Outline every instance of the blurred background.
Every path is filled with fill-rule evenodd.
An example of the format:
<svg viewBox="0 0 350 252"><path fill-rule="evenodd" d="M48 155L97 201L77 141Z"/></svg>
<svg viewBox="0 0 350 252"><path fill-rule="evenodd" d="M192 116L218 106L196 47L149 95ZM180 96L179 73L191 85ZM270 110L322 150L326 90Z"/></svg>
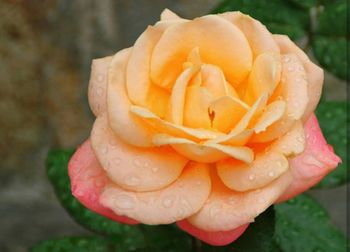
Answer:
<svg viewBox="0 0 350 252"><path fill-rule="evenodd" d="M148 25L156 22L162 10L167 7L185 18L192 18L209 13L219 2L218 0L89 0L12 0L0 0L0 161L0 252L20 252L41 240L57 236L88 233L69 218L64 209L60 206L46 177L45 170L45 158L49 148L74 148L88 137L94 119L87 104L87 90L91 60L113 54L123 48L132 46L137 37ZM311 192L329 211L335 224L345 232L346 226L346 187L342 186L335 189L323 189ZM327 72L324 93L324 100L346 100L346 83ZM304 43L302 38L299 43Z"/></svg>

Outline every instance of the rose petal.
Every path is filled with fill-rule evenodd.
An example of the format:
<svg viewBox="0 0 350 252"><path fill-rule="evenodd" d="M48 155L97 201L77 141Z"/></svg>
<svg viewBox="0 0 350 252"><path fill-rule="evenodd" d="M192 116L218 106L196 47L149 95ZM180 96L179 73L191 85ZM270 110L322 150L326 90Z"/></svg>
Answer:
<svg viewBox="0 0 350 252"><path fill-rule="evenodd" d="M258 55L253 64L252 71L250 72L247 89L245 95L245 100L249 105L253 104L255 100L263 94L266 93L270 96L273 92L280 81L281 75L281 63L280 54L264 53L259 55Z"/></svg>
<svg viewBox="0 0 350 252"><path fill-rule="evenodd" d="M171 22L162 22L158 23L154 26L149 26L136 41L132 49L126 71L126 85L127 91L129 98L134 104L142 106L147 106L147 98L149 94L149 90L152 83L149 73L150 71L150 65L152 53L156 44L165 30L173 25L179 23L186 21L180 19L178 20L174 20Z"/></svg>
<svg viewBox="0 0 350 252"><path fill-rule="evenodd" d="M241 13L241 12L236 11L234 12L228 12L218 15L221 17L231 22L243 32L248 41L253 53L254 58L263 53L270 52L275 53L279 53L279 48L274 40L272 35L263 24L247 15Z"/></svg>
<svg viewBox="0 0 350 252"><path fill-rule="evenodd" d="M187 220L182 220L177 222L178 227L195 237L200 240L208 244L215 246L224 246L229 244L233 242L237 239L242 235L249 225L250 224L245 224L232 230L226 231L210 232L199 229L190 224Z"/></svg>
<svg viewBox="0 0 350 252"><path fill-rule="evenodd" d="M237 98L232 97L228 96L221 96L221 97L212 102L209 107L209 113L213 114L212 127L222 132L227 132L233 128L236 124L242 117L250 108L250 107L243 102Z"/></svg>
<svg viewBox="0 0 350 252"><path fill-rule="evenodd" d="M156 130L161 133L163 133L178 137L190 139L190 140L194 141L210 139L214 139L225 134L217 132L211 130L201 129L195 129L175 124L171 123L160 118L153 113L146 109L142 107L136 106L131 106L130 111L135 115L143 119Z"/></svg>
<svg viewBox="0 0 350 252"><path fill-rule="evenodd" d="M224 185L216 174L212 174L212 189L211 194L201 210L188 218L189 223L196 227L196 228L211 232L232 230L243 225L254 221L254 218L264 211L284 192L291 182L292 178L290 172L287 172L264 188L243 192L232 191Z"/></svg>
<svg viewBox="0 0 350 252"><path fill-rule="evenodd" d="M68 166L68 171L71 182L71 187L72 193L80 203L89 209L99 214L118 222L129 224L137 224L138 222L132 219L122 216L117 215L109 209L101 205L98 200L103 189L109 182L109 180L99 163L93 151L89 140L87 140L78 148L70 160Z"/></svg>
<svg viewBox="0 0 350 252"><path fill-rule="evenodd" d="M227 21L213 15L209 15L187 22L175 25L166 30L155 47L152 55L151 66L151 77L153 82L163 87L171 88L174 83L176 78L182 71L182 63L184 63L189 52L195 47L199 47L203 61L210 64L216 65L222 69L227 79L231 83L238 83L246 77L252 65L252 57L250 48L246 39L242 33L238 28L234 27Z"/></svg>
<svg viewBox="0 0 350 252"><path fill-rule="evenodd" d="M264 131L271 125L283 117L284 114L286 109L286 102L282 100L278 100L271 103L266 107L266 109L258 119L254 126L254 131L257 133Z"/></svg>
<svg viewBox="0 0 350 252"><path fill-rule="evenodd" d="M280 138L275 141L271 146L271 150L274 151L281 153L288 157L297 155L303 152L305 148L305 140L304 129L301 121L297 121L290 131L288 132Z"/></svg>
<svg viewBox="0 0 350 252"><path fill-rule="evenodd" d="M154 136L154 143L157 145L171 145L177 152L191 160L204 163L213 163L228 157L232 157L238 160L241 160L245 162L252 162L254 155L251 149L247 147L237 146L227 146L213 143L205 142L201 144L196 143L187 139L174 137L164 134L159 134Z"/></svg>
<svg viewBox="0 0 350 252"><path fill-rule="evenodd" d="M110 56L105 58L93 59L91 67L91 72L89 84L88 98L91 109L95 116L97 116L105 111L106 111L107 97L106 99L107 81L107 74L110 63L114 57Z"/></svg>
<svg viewBox="0 0 350 252"><path fill-rule="evenodd" d="M104 190L100 199L101 204L111 209L116 213L120 215L124 215L137 220L145 224L168 224L186 218L199 210L202 206L210 194L211 184L209 173L209 168L207 165L195 163L189 163L178 180L162 190L150 192L133 192L125 191L114 184Z"/></svg>
<svg viewBox="0 0 350 252"><path fill-rule="evenodd" d="M241 119L232 130L231 130L229 134L221 136L219 136L211 141L211 142L220 143L228 143L236 138L237 136L245 131L249 125L254 116L257 116L263 109L266 104L267 100L267 94L263 94L262 96L258 98L254 104L244 115Z"/></svg>
<svg viewBox="0 0 350 252"><path fill-rule="evenodd" d="M170 10L166 8L162 11L161 15L161 17L160 15L162 21L167 20L172 20L181 19L181 17L180 17L176 14Z"/></svg>
<svg viewBox="0 0 350 252"><path fill-rule="evenodd" d="M290 160L290 167L293 177L293 182L287 190L277 201L280 202L287 200L305 191L316 184L331 171L337 167L341 160L333 151L333 149L326 141L319 126L316 116L313 114L307 121L304 127L306 138L306 147L303 153Z"/></svg>
<svg viewBox="0 0 350 252"><path fill-rule="evenodd" d="M125 189L135 191L145 191L158 190L174 182L180 175L188 160L181 156L169 147L154 148L142 148L133 146L126 144L117 137L108 126L106 115L102 115L95 120L91 136L91 141L97 157L110 179L119 186Z"/></svg>
<svg viewBox="0 0 350 252"><path fill-rule="evenodd" d="M307 77L307 82L308 82L307 86L308 94L309 101L304 113L303 117L303 121L307 120L315 109L318 103L321 96L322 86L323 86L324 74L322 68L311 62L307 55L286 36L284 35L274 35L273 37L278 44L283 54L288 54L292 53L296 54L301 61L305 69Z"/></svg>
<svg viewBox="0 0 350 252"><path fill-rule="evenodd" d="M282 77L280 85L281 85L280 91L281 91L280 95L282 99L286 101L286 111L282 118L270 126L269 126L268 130L259 133L253 136L252 142L268 142L273 140L281 136L290 130L294 123L302 117L308 104L308 96L307 83L305 80L305 71L298 57L294 54L288 54L282 56Z"/></svg>
<svg viewBox="0 0 350 252"><path fill-rule="evenodd" d="M245 191L260 188L270 183L279 177L288 170L289 166L288 161L284 155L270 151L270 152L257 155L254 161L249 164L230 159L225 160L216 164L217 170L218 175L226 186L233 190L238 191Z"/></svg>
<svg viewBox="0 0 350 252"><path fill-rule="evenodd" d="M109 68L108 77L108 89L107 96L108 108L107 108L110 126L116 135L125 142L132 145L146 147L152 146L152 140L153 130L139 118L129 112L131 104L126 92L125 83L125 70L128 58L130 53L130 49L126 49L119 52L114 56Z"/></svg>

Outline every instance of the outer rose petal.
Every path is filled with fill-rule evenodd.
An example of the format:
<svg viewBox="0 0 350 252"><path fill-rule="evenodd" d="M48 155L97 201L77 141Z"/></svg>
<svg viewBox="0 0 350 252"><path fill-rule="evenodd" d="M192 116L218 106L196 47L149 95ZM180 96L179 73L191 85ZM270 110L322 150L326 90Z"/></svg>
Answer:
<svg viewBox="0 0 350 252"><path fill-rule="evenodd" d="M125 189L135 191L145 191L158 190L168 185L176 180L180 175L188 160L180 155L169 146L148 148L142 148L129 145L120 140L109 127L106 115L102 115L95 120L91 137L92 145L98 159L112 181Z"/></svg>
<svg viewBox="0 0 350 252"><path fill-rule="evenodd" d="M68 165L68 171L71 182L71 187L72 193L80 203L89 209L95 212L118 222L129 224L137 224L138 222L127 217L117 215L112 211L99 203L99 198L102 191L106 184L110 183L99 163L91 147L90 140L87 140L79 147L72 157Z"/></svg>
<svg viewBox="0 0 350 252"><path fill-rule="evenodd" d="M323 84L324 74L322 68L311 62L307 55L286 36L284 35L272 35L280 47L281 53L286 54L292 53L296 54L301 61L306 71L308 84L308 91L309 101L303 116L303 120L306 121L314 111L319 101L321 94Z"/></svg>
<svg viewBox="0 0 350 252"><path fill-rule="evenodd" d="M316 184L331 171L337 167L341 160L333 151L333 149L326 141L319 126L316 116L313 113L307 121L304 127L306 138L306 147L303 153L290 160L290 167L293 177L293 182L282 196L277 200L280 202L287 200L305 191Z"/></svg>
<svg viewBox="0 0 350 252"><path fill-rule="evenodd" d="M108 106L107 110L109 119L110 126L116 135L118 135L123 141L136 146L147 147L152 146L152 138L153 132L151 128L141 120L129 112L131 105L131 103L127 95L125 84L126 80L125 73L127 63L131 50L132 49L126 49L119 51L113 58L108 73L108 87L107 100Z"/></svg>
<svg viewBox="0 0 350 252"><path fill-rule="evenodd" d="M134 192L126 191L113 184L106 188L101 195L100 202L105 206L111 209L118 214L125 215L146 224L168 224L189 217L199 210L207 199L210 193L211 188L211 184L208 165L195 163L189 163L178 180L162 190L149 192Z"/></svg>
<svg viewBox="0 0 350 252"><path fill-rule="evenodd" d="M97 116L106 111L107 97L106 99L107 87L107 76L108 68L113 57L111 56L92 60L91 72L89 84L88 97L90 107L95 116Z"/></svg>
<svg viewBox="0 0 350 252"><path fill-rule="evenodd" d="M243 192L238 192L231 190L224 185L218 176L214 173L211 174L213 184L211 194L202 208L188 219L191 224L200 229L212 232L221 231L228 231L250 222L253 222L255 217L264 211L278 199L290 184L292 179L290 172L286 172L276 180L264 187L260 189Z"/></svg>
<svg viewBox="0 0 350 252"><path fill-rule="evenodd" d="M279 53L279 48L272 36L272 35L263 24L247 15L240 13L242 12L228 12L218 15L221 17L231 22L243 32L248 41L253 53L254 59L258 55L267 52L272 52Z"/></svg>
<svg viewBox="0 0 350 252"><path fill-rule="evenodd" d="M211 245L216 246L224 246L231 243L237 239L242 235L249 225L250 224L245 224L232 230L228 231L209 232L197 228L192 225L191 225L187 220L177 221L177 225L183 230L197 238Z"/></svg>

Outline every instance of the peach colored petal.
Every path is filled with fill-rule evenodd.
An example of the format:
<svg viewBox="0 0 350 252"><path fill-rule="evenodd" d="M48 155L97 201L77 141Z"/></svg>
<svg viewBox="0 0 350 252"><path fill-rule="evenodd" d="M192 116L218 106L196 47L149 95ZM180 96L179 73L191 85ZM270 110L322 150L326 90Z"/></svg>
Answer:
<svg viewBox="0 0 350 252"><path fill-rule="evenodd" d="M107 108L110 127L119 138L128 143L137 146L147 147L152 146L152 137L153 133L152 129L139 118L129 112L131 104L126 93L125 82L125 78L124 74L128 58L130 53L130 49L126 49L117 53L114 57L111 63L108 74L108 83L107 102L108 106Z"/></svg>
<svg viewBox="0 0 350 252"><path fill-rule="evenodd" d="M225 77L222 71L219 67L212 65L207 64L203 64L201 68L201 78L202 82L201 86L206 88L213 96L216 100L222 96L232 96L238 98L238 96L235 90L230 84L226 82Z"/></svg>
<svg viewBox="0 0 350 252"><path fill-rule="evenodd" d="M106 107L107 101L106 103L107 79L107 74L110 63L113 57L111 56L92 60L91 72L89 84L88 97L90 107L95 116L97 116L105 111L106 111Z"/></svg>
<svg viewBox="0 0 350 252"><path fill-rule="evenodd" d="M253 53L254 57L263 53L268 52L279 53L279 48L273 38L271 33L267 29L266 27L257 20L254 19L249 16L237 11L238 12L228 12L218 15L221 17L231 22L243 32L248 41Z"/></svg>
<svg viewBox="0 0 350 252"><path fill-rule="evenodd" d="M153 113L157 114L159 117L164 118L167 116L168 110L168 106L170 98L170 93L166 90L156 85L151 85L149 88L149 92L147 98L147 103L146 107L150 109Z"/></svg>
<svg viewBox="0 0 350 252"><path fill-rule="evenodd" d="M155 46L158 41L165 30L175 24L185 22L185 21L180 19L175 21L169 22L162 22L158 23L154 26L149 26L142 35L138 38L133 47L128 63L126 71L126 85L127 91L129 98L134 104L138 105L147 106L147 97L149 93L150 86L153 85L149 75L150 69L151 56Z"/></svg>
<svg viewBox="0 0 350 252"><path fill-rule="evenodd" d="M266 153L258 154L253 162L249 164L241 162L231 159L224 160L216 164L218 176L219 176L224 184L229 188L236 191L245 191L260 188L270 183L279 177L288 170L289 165L287 160L284 155L270 151L271 152Z"/></svg>
<svg viewBox="0 0 350 252"><path fill-rule="evenodd" d="M195 129L174 124L161 119L157 116L148 110L144 108L136 106L131 106L130 111L134 114L140 118L144 120L156 130L160 133L163 133L183 138L187 138L194 141L212 139L222 135L224 134L219 132L203 129Z"/></svg>
<svg viewBox="0 0 350 252"><path fill-rule="evenodd" d="M111 209L116 213L120 215L124 215L137 220L145 224L168 224L186 218L199 210L207 199L210 193L211 187L211 183L209 173L209 165L194 163L189 163L178 180L177 180L169 186L159 191L147 192L131 192L123 190L116 185L111 185L103 191L100 200L101 204Z"/></svg>
<svg viewBox="0 0 350 252"><path fill-rule="evenodd" d="M196 73L200 69L197 69L193 67L191 67L183 71L177 79L175 83L171 94L170 105L171 112L170 115L170 121L176 124L181 125L183 124L184 114L185 101L186 95L187 86L188 86L191 79Z"/></svg>
<svg viewBox="0 0 350 252"><path fill-rule="evenodd" d="M129 145L120 140L112 131L109 127L107 119L105 115L101 115L95 121L91 135L91 140L93 148L99 161L111 180L119 186L125 189L135 191L145 191L158 190L168 185L176 180L180 175L188 160L176 153L176 152L169 147L164 147L142 148Z"/></svg>
<svg viewBox="0 0 350 252"><path fill-rule="evenodd" d="M303 152L305 148L305 137L303 125L301 121L297 121L291 129L291 130L281 137L274 142L271 146L271 151L276 151L283 154L288 157L294 156L299 154Z"/></svg>
<svg viewBox="0 0 350 252"><path fill-rule="evenodd" d="M337 167L341 160L334 152L332 146L328 145L319 126L316 116L313 113L304 126L306 138L306 147L303 153L290 160L290 167L293 177L293 181L287 190L277 201L280 202L287 200L305 191L316 184L325 176L330 172Z"/></svg>
<svg viewBox="0 0 350 252"><path fill-rule="evenodd" d="M324 76L323 70L318 66L312 62L310 60L307 55L286 36L282 35L274 35L273 37L279 46L282 53L284 54L295 53L301 61L304 67L306 72L308 85L307 85L309 101L303 116L303 121L307 120L315 109L319 101L321 94L323 84Z"/></svg>
<svg viewBox="0 0 350 252"><path fill-rule="evenodd" d="M109 209L101 205L98 200L103 189L109 182L109 180L99 163L91 147L90 140L86 140L76 151L70 160L68 166L68 172L71 182L71 187L72 193L77 200L87 208L99 214L118 222L129 224L137 224L138 222L127 217L117 215Z"/></svg>
<svg viewBox="0 0 350 252"><path fill-rule="evenodd" d="M250 107L243 102L237 98L228 96L221 96L221 97L212 102L209 107L209 113L213 115L213 118L211 123L213 128L218 130L222 132L227 132L231 130L242 117L250 108Z"/></svg>
<svg viewBox="0 0 350 252"><path fill-rule="evenodd" d="M251 162L253 159L253 154L252 150L247 147L237 146L228 146L212 143L206 142L199 144L190 140L182 138L178 138L163 134L159 134L154 136L154 143L157 145L170 145L178 152L182 155L190 159L198 162L207 163L213 163L228 157L232 157L238 160L241 160L245 162Z"/></svg>
<svg viewBox="0 0 350 252"><path fill-rule="evenodd" d="M170 88L174 84L176 77L182 72L182 63L185 62L188 54L194 47L199 47L203 61L210 64L216 65L222 69L229 82L233 84L239 82L245 78L251 68L252 62L252 57L249 45L246 39L240 30L233 26L227 21L211 14L207 16L201 17L189 22L180 23L172 26L165 31L153 51L151 63L151 77L154 83L164 87Z"/></svg>
<svg viewBox="0 0 350 252"><path fill-rule="evenodd" d="M185 101L186 99L184 110L184 125L191 128L206 129L211 129L211 120L208 111L210 103L213 99L213 95L205 88L200 86L191 86L187 88L186 96ZM172 105L177 107L177 104Z"/></svg>
<svg viewBox="0 0 350 252"><path fill-rule="evenodd" d="M216 174L212 174L212 191L208 199L200 210L200 211L188 218L189 223L196 227L196 228L211 232L232 230L243 225L254 221L254 218L264 211L284 192L291 182L292 178L290 172L287 172L264 188L245 192L240 192L232 191L224 185Z"/></svg>
<svg viewBox="0 0 350 252"><path fill-rule="evenodd" d="M309 101L308 96L307 83L305 79L305 70L301 62L295 54L287 54L282 56L282 78L281 82L282 86L282 97L286 100L287 104L287 112L288 116L296 120L300 119L303 115L307 106Z"/></svg>
<svg viewBox="0 0 350 252"><path fill-rule="evenodd" d="M211 141L211 142L220 143L227 143L235 139L238 135L242 133L246 130L254 116L257 116L263 109L266 104L267 100L267 94L264 94L258 98L254 104L244 115L241 119L232 130L231 130L229 134L221 136L219 136Z"/></svg>
<svg viewBox="0 0 350 252"><path fill-rule="evenodd" d="M167 20L172 20L181 19L181 17L180 17L176 14L170 10L166 8L162 11L161 15L161 17L160 15L162 21Z"/></svg>
<svg viewBox="0 0 350 252"><path fill-rule="evenodd" d="M272 124L282 118L285 112L286 108L286 102L282 100L278 100L271 103L266 107L266 109L258 119L254 126L254 131L257 133L264 131Z"/></svg>
<svg viewBox="0 0 350 252"><path fill-rule="evenodd" d="M269 97L273 92L280 81L281 75L281 59L279 54L267 53L262 54L258 55L253 64L252 71L250 72L247 89L245 95L245 101L249 104L253 104L255 100L263 94L267 93Z"/></svg>
<svg viewBox="0 0 350 252"><path fill-rule="evenodd" d="M233 242L237 239L242 235L249 225L250 224L245 224L232 230L226 231L224 231L210 232L199 229L190 224L187 220L182 220L177 222L178 227L200 240L208 244L215 246L224 246L229 244Z"/></svg>
<svg viewBox="0 0 350 252"><path fill-rule="evenodd" d="M305 80L305 71L298 57L294 54L288 54L282 56L282 76L280 86L281 84L281 95L282 99L286 101L286 112L280 120L269 126L268 130L259 133L253 136L251 142L268 142L273 140L281 136L290 130L294 123L302 117L308 104L308 94L307 83Z"/></svg>

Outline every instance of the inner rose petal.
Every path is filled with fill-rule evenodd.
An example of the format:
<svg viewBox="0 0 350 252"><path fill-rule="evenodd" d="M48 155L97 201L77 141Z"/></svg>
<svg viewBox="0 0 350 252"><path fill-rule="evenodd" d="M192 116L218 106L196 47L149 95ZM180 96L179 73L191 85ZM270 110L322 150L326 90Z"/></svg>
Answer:
<svg viewBox="0 0 350 252"><path fill-rule="evenodd" d="M237 84L246 77L251 68L252 62L252 54L248 43L242 32L227 21L221 18L211 15L192 20L191 22L177 24L172 26L165 31L155 47L152 54L151 65L151 77L153 82L163 87L171 88L174 84L177 77L182 71L182 65L186 60L188 54L194 47L199 47L203 62L215 65L222 69L228 81L233 84Z"/></svg>
<svg viewBox="0 0 350 252"><path fill-rule="evenodd" d="M211 182L209 172L210 166L193 162L188 164L179 178L173 183L162 190L150 192L132 192L126 191L114 184L112 184L104 190L100 197L100 201L102 205L111 209L118 215L124 215L141 222L145 224L155 225L172 223L176 221L181 220L196 213L203 205L210 193L211 189Z"/></svg>

